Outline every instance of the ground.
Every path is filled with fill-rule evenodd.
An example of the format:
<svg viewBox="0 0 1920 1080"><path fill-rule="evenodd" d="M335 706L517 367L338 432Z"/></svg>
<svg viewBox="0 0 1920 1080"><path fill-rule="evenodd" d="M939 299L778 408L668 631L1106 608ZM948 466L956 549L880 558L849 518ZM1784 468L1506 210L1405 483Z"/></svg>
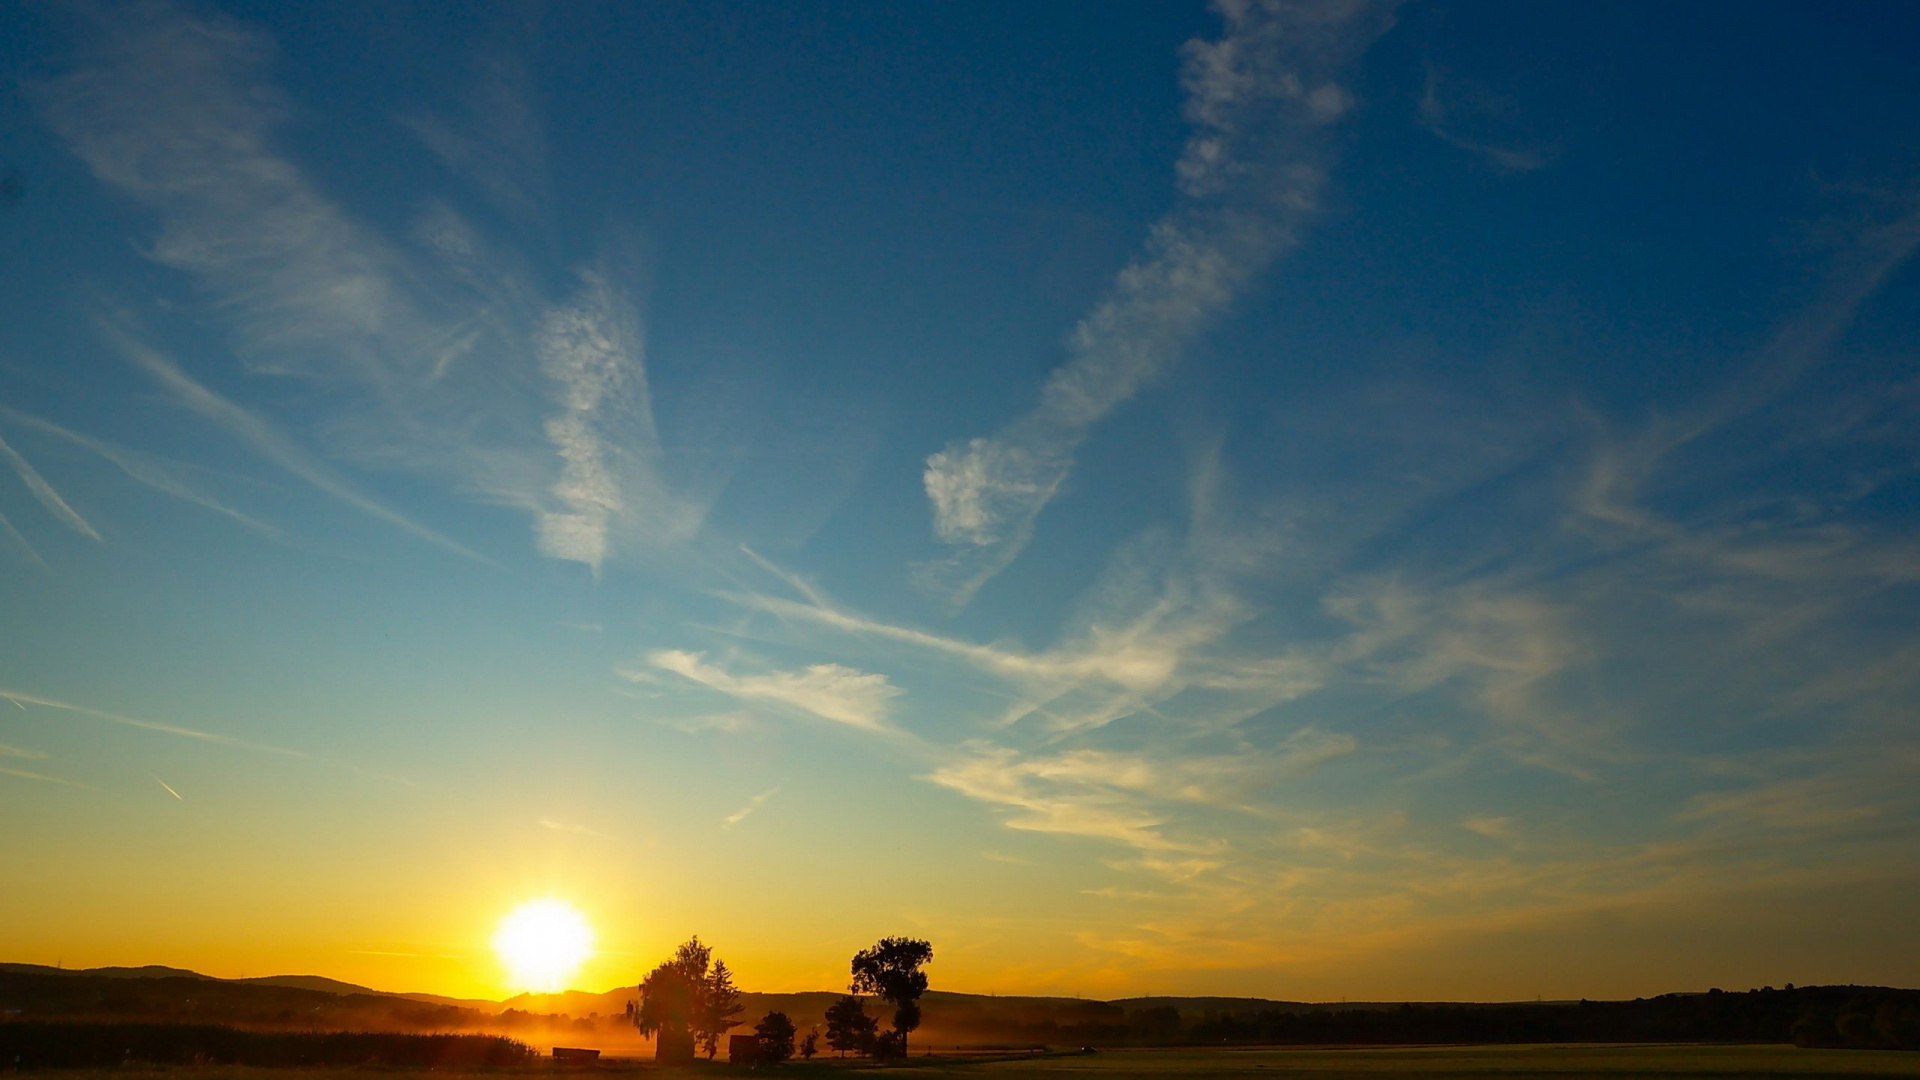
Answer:
<svg viewBox="0 0 1920 1080"><path fill-rule="evenodd" d="M1390 1076L1608 1080L1612 1078L1780 1078L1862 1076L1920 1076L1920 1052L1798 1049L1790 1046L1668 1045L1539 1045L1406 1048L1326 1048L1127 1050L980 1061L936 1056L883 1066L851 1061L796 1062L759 1076L782 1075L788 1080L827 1080L828 1073L902 1073L897 1080L1168 1080L1194 1078L1229 1080L1341 1080ZM153 1071L134 1069L52 1071L50 1080L336 1080L346 1073L385 1080L465 1080L452 1072L417 1073L407 1070L247 1069L216 1067ZM708 1080L748 1074L717 1063L668 1068L612 1061L592 1066L549 1066L474 1073L474 1080L544 1077L568 1080L614 1080L603 1073L636 1080Z"/></svg>

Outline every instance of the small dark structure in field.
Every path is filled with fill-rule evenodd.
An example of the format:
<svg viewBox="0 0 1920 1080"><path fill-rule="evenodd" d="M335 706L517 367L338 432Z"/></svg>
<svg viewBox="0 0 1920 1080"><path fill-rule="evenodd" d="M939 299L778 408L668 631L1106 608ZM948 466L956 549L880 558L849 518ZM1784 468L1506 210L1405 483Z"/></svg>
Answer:
<svg viewBox="0 0 1920 1080"><path fill-rule="evenodd" d="M759 1037L754 1035L733 1034L729 1036L728 1049L728 1060L731 1065L752 1065L757 1062L759 1051Z"/></svg>
<svg viewBox="0 0 1920 1080"><path fill-rule="evenodd" d="M554 1046L552 1050L552 1058L557 1061L572 1062L596 1062L602 1053L599 1049Z"/></svg>

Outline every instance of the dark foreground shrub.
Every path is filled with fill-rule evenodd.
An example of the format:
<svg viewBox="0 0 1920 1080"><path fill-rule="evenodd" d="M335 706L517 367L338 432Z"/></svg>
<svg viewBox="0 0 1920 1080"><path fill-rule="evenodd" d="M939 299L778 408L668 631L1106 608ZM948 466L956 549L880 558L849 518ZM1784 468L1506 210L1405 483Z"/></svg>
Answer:
<svg viewBox="0 0 1920 1080"><path fill-rule="evenodd" d="M528 1047L503 1037L482 1035L256 1031L209 1025L61 1022L0 1022L0 1069L115 1067L128 1062L161 1065L222 1064L261 1066L348 1066L377 1065L417 1068L479 1068L520 1064L532 1057Z"/></svg>

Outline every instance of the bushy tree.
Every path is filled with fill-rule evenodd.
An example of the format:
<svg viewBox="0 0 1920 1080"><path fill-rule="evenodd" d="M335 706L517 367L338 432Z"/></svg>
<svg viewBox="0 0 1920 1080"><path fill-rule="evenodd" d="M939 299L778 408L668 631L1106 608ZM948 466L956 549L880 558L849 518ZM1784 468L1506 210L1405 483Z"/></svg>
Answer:
<svg viewBox="0 0 1920 1080"><path fill-rule="evenodd" d="M847 1052L872 1053L878 1020L866 1014L863 999L848 994L827 1009L825 1016L828 1045L843 1056Z"/></svg>
<svg viewBox="0 0 1920 1080"><path fill-rule="evenodd" d="M882 938L875 946L860 951L852 958L850 991L855 994L869 993L880 997L895 1005L894 1027L876 1042L876 1056L906 1056L908 1034L919 1025L921 1017L918 1000L928 988L928 977L920 968L933 960L933 949L925 939Z"/></svg>
<svg viewBox="0 0 1920 1080"><path fill-rule="evenodd" d="M692 1058L697 1044L711 1058L716 1052L720 1036L739 1024L740 996L724 963L714 961L710 948L701 944L696 936L679 947L672 958L658 965L639 985L640 1001L628 1005L627 1016L643 1035L656 1037L656 1060L681 1062Z"/></svg>
<svg viewBox="0 0 1920 1080"><path fill-rule="evenodd" d="M755 1025L755 1033L758 1039L755 1057L755 1064L777 1065L791 1057L794 1051L796 1028L785 1012L774 1011L769 1013Z"/></svg>
<svg viewBox="0 0 1920 1080"><path fill-rule="evenodd" d="M803 1059L808 1060L815 1056L818 1050L819 1031L816 1027L811 1029L805 1038L801 1041L798 1052Z"/></svg>

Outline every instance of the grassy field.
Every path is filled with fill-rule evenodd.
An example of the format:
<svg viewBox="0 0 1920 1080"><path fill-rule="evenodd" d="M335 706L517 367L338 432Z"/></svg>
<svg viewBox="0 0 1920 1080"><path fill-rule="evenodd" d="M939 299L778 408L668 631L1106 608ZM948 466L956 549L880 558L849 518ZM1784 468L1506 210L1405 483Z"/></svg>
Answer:
<svg viewBox="0 0 1920 1080"><path fill-rule="evenodd" d="M1244 1049L1128 1051L943 1067L929 1063L927 1072L949 1075L955 1080L1169 1080L1172 1076L1240 1080L1384 1077L1561 1077L1596 1078L1920 1076L1920 1054L1889 1051L1805 1050L1787 1046L1612 1046L1577 1045L1571 1046L1491 1046L1414 1048Z"/></svg>
<svg viewBox="0 0 1920 1080"><path fill-rule="evenodd" d="M681 1080L782 1076L789 1080L829 1080L833 1075L892 1073L900 1080L1173 1080L1177 1077L1231 1080L1339 1080L1386 1077L1637 1078L1920 1076L1920 1052L1797 1049L1790 1046L1662 1045L1558 1045L1392 1048L1141 1050L986 1061L926 1058L885 1066L853 1062L793 1063L773 1073L749 1073L719 1065L656 1069L650 1065L613 1062L593 1067L534 1067L472 1072L369 1069L330 1070L231 1068L71 1070L42 1073L52 1080L333 1080L344 1076L396 1080L529 1080L536 1077L573 1080Z"/></svg>

